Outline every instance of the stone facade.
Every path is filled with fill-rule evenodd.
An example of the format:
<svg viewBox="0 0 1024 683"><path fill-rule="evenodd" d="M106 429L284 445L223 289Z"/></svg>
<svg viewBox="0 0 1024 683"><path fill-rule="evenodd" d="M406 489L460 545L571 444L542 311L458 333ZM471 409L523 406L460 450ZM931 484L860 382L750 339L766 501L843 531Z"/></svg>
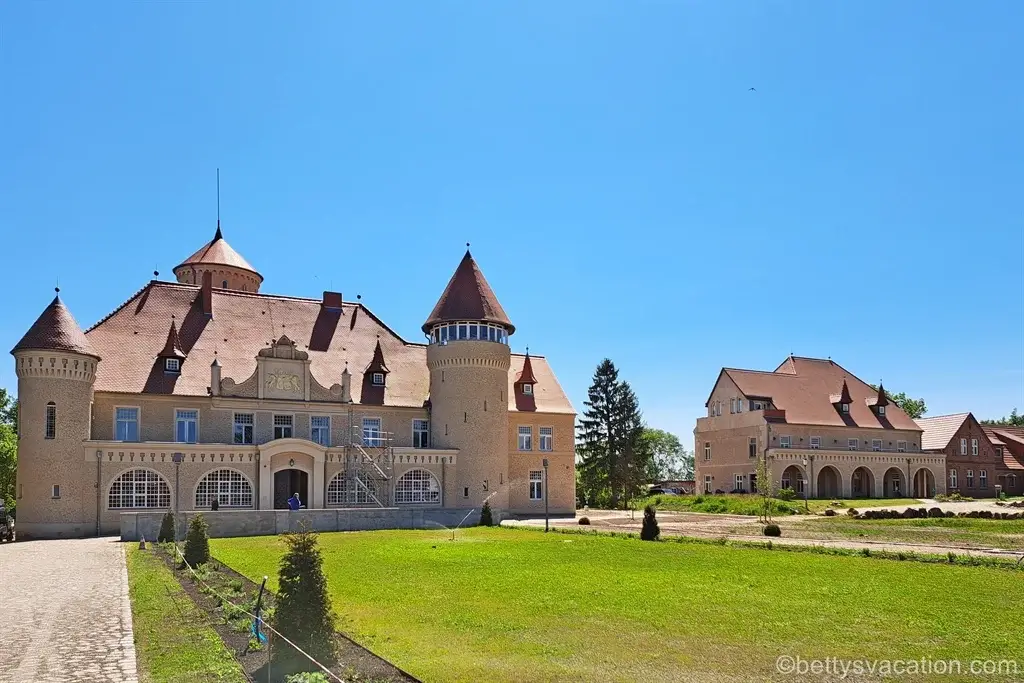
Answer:
<svg viewBox="0 0 1024 683"><path fill-rule="evenodd" d="M215 498L225 520L244 519L228 513L249 510L271 520L290 494L298 492L305 508L339 522L340 511L355 508L380 511L379 520L447 520L489 502L497 517L543 512L543 491L551 514L572 514L575 508L574 413L543 358L535 357L537 402L522 411L509 394L524 357L512 354L506 338L514 331L468 252L425 328L431 343L415 344L400 339L359 303L343 302L339 293L326 292L322 301L257 294L262 277L224 242L219 230L214 239L175 270L179 284L154 282L84 334L57 298L14 350L21 410L17 489L19 534L25 537L79 536L119 532L123 514L207 510ZM516 448L516 429L525 423L534 427L533 448L527 453ZM540 489L529 481L549 458L548 476ZM539 451L541 426L550 432L551 451ZM210 253L225 261L207 263ZM474 291L487 300L472 302Z"/></svg>

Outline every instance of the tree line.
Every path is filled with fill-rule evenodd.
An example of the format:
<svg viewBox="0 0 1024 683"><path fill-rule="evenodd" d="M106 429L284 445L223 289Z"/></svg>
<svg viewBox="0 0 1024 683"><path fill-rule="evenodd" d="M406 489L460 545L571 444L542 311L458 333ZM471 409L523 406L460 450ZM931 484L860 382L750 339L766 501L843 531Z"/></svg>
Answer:
<svg viewBox="0 0 1024 683"><path fill-rule="evenodd" d="M0 388L0 500L9 511L15 507L15 488L17 465L17 437L18 405L17 400L12 398L4 388Z"/></svg>

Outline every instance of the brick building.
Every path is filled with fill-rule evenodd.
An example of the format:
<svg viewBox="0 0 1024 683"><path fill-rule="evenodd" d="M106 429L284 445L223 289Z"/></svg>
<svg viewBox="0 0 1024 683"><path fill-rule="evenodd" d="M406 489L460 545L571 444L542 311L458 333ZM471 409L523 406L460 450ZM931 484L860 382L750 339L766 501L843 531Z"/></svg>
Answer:
<svg viewBox="0 0 1024 683"><path fill-rule="evenodd" d="M944 455L946 465L946 482L947 492L975 498L996 497L998 478L1004 460L986 434L983 428L970 412L950 415L920 418L915 421L922 429L922 447L924 451Z"/></svg>
<svg viewBox="0 0 1024 683"><path fill-rule="evenodd" d="M541 513L546 495L552 513L574 513L574 410L544 357L510 353L509 337L516 331L470 253L466 253L423 327L425 343L404 340L363 305L332 291L314 299L260 293L264 277L224 240L219 225L213 239L174 269L176 282L153 280L84 333L57 296L14 348L21 411L17 488L19 532L38 538L116 532L121 511L208 509L214 499L222 509L280 509L293 492L310 508L409 506L471 509L488 500L498 514Z"/></svg>

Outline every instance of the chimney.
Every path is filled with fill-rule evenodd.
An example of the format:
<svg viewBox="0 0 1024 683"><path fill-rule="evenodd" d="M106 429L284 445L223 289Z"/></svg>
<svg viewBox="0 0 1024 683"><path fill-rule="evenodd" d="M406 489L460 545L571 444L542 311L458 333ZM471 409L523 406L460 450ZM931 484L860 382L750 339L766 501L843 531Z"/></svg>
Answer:
<svg viewBox="0 0 1024 683"><path fill-rule="evenodd" d="M202 309L203 314L209 317L213 318L212 297L212 272L208 271L204 271L202 275L201 295Z"/></svg>
<svg viewBox="0 0 1024 683"><path fill-rule="evenodd" d="M216 356L215 357L210 367L211 375L211 383L210 387L212 396L219 396L221 389L221 366Z"/></svg>
<svg viewBox="0 0 1024 683"><path fill-rule="evenodd" d="M347 361L342 374L342 402L347 403L351 403L351 375L348 369Z"/></svg>
<svg viewBox="0 0 1024 683"><path fill-rule="evenodd" d="M322 308L327 310L341 312L343 300L341 292L337 292L323 291Z"/></svg>

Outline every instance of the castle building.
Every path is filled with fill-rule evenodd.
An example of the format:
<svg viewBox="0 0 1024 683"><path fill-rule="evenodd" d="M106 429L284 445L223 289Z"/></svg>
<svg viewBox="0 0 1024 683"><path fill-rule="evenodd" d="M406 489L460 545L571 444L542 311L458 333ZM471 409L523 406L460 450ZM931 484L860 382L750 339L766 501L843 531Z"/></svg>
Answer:
<svg viewBox="0 0 1024 683"><path fill-rule="evenodd" d="M264 277L225 241L219 226L213 239L174 269L177 282L152 281L84 333L57 295L14 348L20 406L17 496L19 535L37 538L115 533L121 512L209 509L215 499L221 509L281 509L295 492L307 508L398 507L473 509L488 501L498 516L528 515L575 512L574 410L544 357L510 353L509 339L515 329L468 250L422 328L426 343L405 341L359 301L347 301L336 291L314 299L260 293Z"/></svg>

